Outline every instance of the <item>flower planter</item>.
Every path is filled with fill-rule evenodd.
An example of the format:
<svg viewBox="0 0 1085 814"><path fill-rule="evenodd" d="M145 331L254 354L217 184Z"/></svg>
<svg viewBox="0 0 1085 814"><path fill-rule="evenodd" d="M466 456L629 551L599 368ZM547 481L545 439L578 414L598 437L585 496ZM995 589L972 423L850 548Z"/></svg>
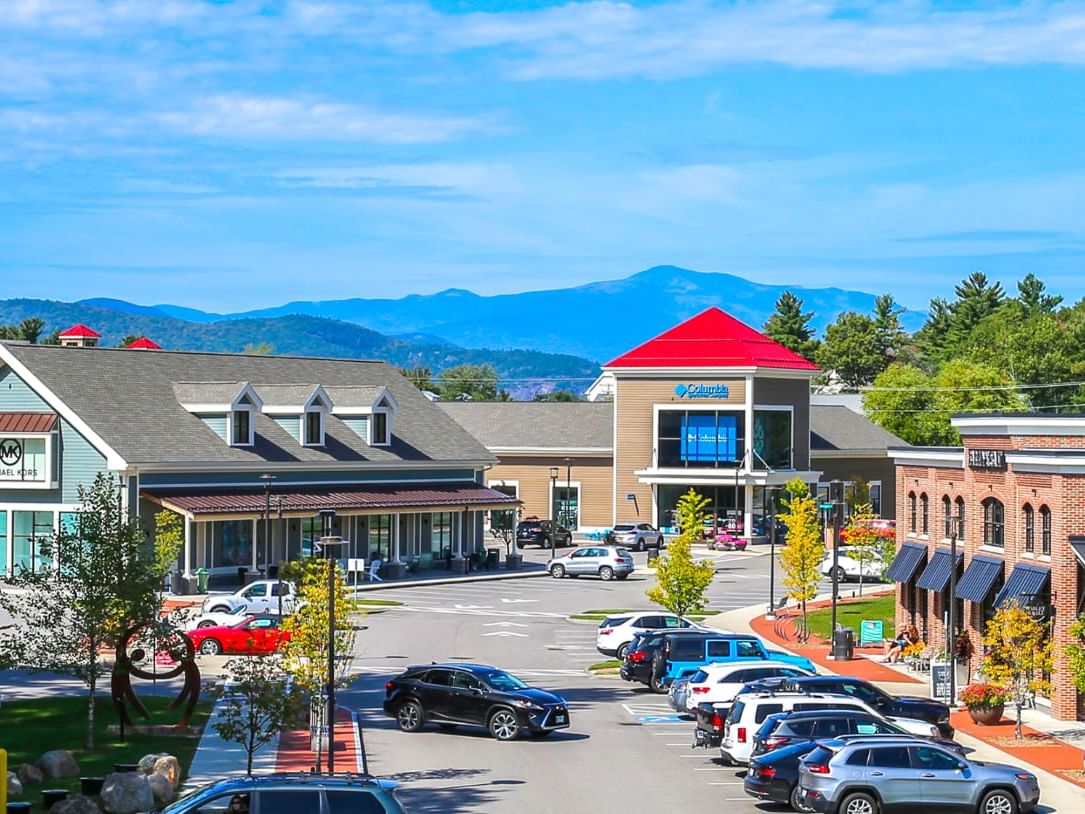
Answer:
<svg viewBox="0 0 1085 814"><path fill-rule="evenodd" d="M976 706L968 707L968 712L974 723L978 725L988 726L998 724L1002 718L1004 710L1004 703L991 706Z"/></svg>

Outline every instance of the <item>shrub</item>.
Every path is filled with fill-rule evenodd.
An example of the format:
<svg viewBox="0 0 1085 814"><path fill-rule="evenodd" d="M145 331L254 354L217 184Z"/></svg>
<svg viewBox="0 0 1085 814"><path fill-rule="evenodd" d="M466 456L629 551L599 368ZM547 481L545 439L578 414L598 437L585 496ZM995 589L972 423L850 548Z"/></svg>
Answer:
<svg viewBox="0 0 1085 814"><path fill-rule="evenodd" d="M1010 700L1010 694L1005 688L997 685L982 683L976 683L966 686L959 694L960 701L968 708L985 707L992 707L1007 704Z"/></svg>

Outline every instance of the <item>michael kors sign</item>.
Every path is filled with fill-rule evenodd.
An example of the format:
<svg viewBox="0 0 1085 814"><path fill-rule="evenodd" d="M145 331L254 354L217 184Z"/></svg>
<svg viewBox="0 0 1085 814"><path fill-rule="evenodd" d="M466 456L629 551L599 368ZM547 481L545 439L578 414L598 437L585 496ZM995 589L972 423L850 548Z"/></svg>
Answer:
<svg viewBox="0 0 1085 814"><path fill-rule="evenodd" d="M1005 455L1005 451L1000 449L968 449L968 464L970 469L997 471L1005 471L1007 467Z"/></svg>
<svg viewBox="0 0 1085 814"><path fill-rule="evenodd" d="M46 440L42 438L0 438L0 482L44 483L46 479Z"/></svg>

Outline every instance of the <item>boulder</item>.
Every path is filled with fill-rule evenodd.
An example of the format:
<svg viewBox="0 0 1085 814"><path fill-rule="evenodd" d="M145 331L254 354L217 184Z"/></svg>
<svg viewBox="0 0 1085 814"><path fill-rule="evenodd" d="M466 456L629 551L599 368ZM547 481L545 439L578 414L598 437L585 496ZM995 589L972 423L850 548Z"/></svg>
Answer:
<svg viewBox="0 0 1085 814"><path fill-rule="evenodd" d="M107 775L100 795L104 808L113 814L132 814L149 811L155 808L154 797L146 775L133 772L122 772Z"/></svg>
<svg viewBox="0 0 1085 814"><path fill-rule="evenodd" d="M9 796L23 796L23 786L17 774L13 771L7 771L7 778L8 792Z"/></svg>
<svg viewBox="0 0 1085 814"><path fill-rule="evenodd" d="M166 754L158 758L154 764L152 774L162 775L166 777L174 790L179 788L181 781L181 770L178 759L174 756Z"/></svg>
<svg viewBox="0 0 1085 814"><path fill-rule="evenodd" d="M155 763L158 759L167 753L149 753L140 758L137 765L138 772L142 774L149 774L153 772Z"/></svg>
<svg viewBox="0 0 1085 814"><path fill-rule="evenodd" d="M18 779L24 787L32 785L40 785L44 777L42 771L38 767L31 764L21 764L16 771Z"/></svg>
<svg viewBox="0 0 1085 814"><path fill-rule="evenodd" d="M147 781L152 793L157 808L169 803L174 798L174 788L168 777L163 774L157 773L153 773L146 776Z"/></svg>
<svg viewBox="0 0 1085 814"><path fill-rule="evenodd" d="M102 814L96 802L85 796L76 794L54 804L50 810L50 814Z"/></svg>
<svg viewBox="0 0 1085 814"><path fill-rule="evenodd" d="M41 755L37 762L38 766L46 779L58 779L79 777L80 773L79 767L72 753L67 750L59 749L49 751Z"/></svg>

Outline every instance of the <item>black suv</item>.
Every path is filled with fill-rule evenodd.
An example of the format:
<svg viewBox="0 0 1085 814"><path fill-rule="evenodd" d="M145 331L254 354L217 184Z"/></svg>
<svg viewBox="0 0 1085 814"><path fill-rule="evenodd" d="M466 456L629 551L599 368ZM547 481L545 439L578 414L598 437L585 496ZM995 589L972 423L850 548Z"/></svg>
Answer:
<svg viewBox="0 0 1085 814"><path fill-rule="evenodd" d="M620 677L627 681L634 681L650 686L655 653L661 648L665 635L671 634L699 636L707 632L702 628L663 628L635 634L626 649L619 672Z"/></svg>
<svg viewBox="0 0 1085 814"><path fill-rule="evenodd" d="M787 679L781 686L781 691L842 694L858 698L884 716L908 718L926 721L937 726L940 734L946 738L953 738L954 730L949 721L949 708L945 703L917 696L893 696L867 681L850 676L820 675L816 676Z"/></svg>
<svg viewBox="0 0 1085 814"><path fill-rule="evenodd" d="M514 676L493 666L458 663L408 667L403 674L385 683L386 695L383 705L385 713L395 718L400 730L414 733L430 720L443 728L465 725L485 727L497 740L514 740L525 731L539 738L570 725L567 702L558 695L528 685Z"/></svg>
<svg viewBox="0 0 1085 814"><path fill-rule="evenodd" d="M535 544L541 547L550 547L552 536L556 547L570 546L572 542L572 531L558 524L555 534L553 521L549 520L528 519L518 523L516 530L516 539L518 545Z"/></svg>
<svg viewBox="0 0 1085 814"><path fill-rule="evenodd" d="M361 776L296 773L274 774L224 780L200 787L160 810L169 814L227 814L238 811L251 812L303 814L403 814L404 810L394 796L397 782Z"/></svg>

